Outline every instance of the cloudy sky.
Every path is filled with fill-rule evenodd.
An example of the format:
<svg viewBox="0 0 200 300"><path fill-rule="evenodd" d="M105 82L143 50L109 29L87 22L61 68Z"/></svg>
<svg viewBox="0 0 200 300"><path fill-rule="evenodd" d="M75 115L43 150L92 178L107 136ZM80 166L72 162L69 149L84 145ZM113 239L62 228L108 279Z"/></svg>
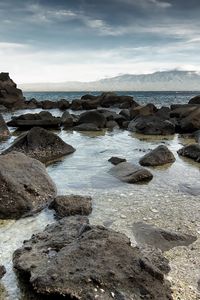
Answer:
<svg viewBox="0 0 200 300"><path fill-rule="evenodd" d="M175 68L200 71L200 0L185 1L181 0L57 0L0 0L0 71L9 71L12 78L19 83L32 82L53 82L78 80L83 81L90 81L127 73L137 74L153 72L159 70L167 70Z"/></svg>

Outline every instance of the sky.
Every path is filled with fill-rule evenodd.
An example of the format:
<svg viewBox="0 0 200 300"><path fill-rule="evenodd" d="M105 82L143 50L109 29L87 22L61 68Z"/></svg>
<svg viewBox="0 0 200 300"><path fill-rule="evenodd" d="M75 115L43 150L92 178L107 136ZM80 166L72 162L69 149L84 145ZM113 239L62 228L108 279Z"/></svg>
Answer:
<svg viewBox="0 0 200 300"><path fill-rule="evenodd" d="M18 83L43 82L82 81L87 82L128 73L132 74L151 73L157 71L175 69L200 71L200 0L192 0L188 1L180 0L55 0L0 0L0 72L9 72L11 77Z"/></svg>

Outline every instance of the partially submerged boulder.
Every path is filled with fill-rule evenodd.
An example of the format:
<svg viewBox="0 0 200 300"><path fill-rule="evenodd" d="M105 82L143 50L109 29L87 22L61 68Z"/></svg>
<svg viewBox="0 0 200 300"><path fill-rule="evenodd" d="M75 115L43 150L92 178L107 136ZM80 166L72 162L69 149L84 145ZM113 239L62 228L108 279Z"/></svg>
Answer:
<svg viewBox="0 0 200 300"><path fill-rule="evenodd" d="M73 130L78 131L100 131L100 128L96 125L92 123L84 123L73 127Z"/></svg>
<svg viewBox="0 0 200 300"><path fill-rule="evenodd" d="M2 153L5 154L15 151L21 152L44 163L50 162L55 160L65 155L72 154L75 150L72 146L64 142L60 137L53 133L49 131L39 127L34 127L26 133L19 136L10 147Z"/></svg>
<svg viewBox="0 0 200 300"><path fill-rule="evenodd" d="M108 161L112 163L114 165L118 165L119 163L126 162L126 159L125 158L115 157L111 157Z"/></svg>
<svg viewBox="0 0 200 300"><path fill-rule="evenodd" d="M15 82L9 77L9 73L0 73L0 104L8 108L12 109L23 106L24 102L24 98L21 90L17 88L17 86Z"/></svg>
<svg viewBox="0 0 200 300"><path fill-rule="evenodd" d="M56 212L56 216L60 217L61 218L68 216L77 215L89 215L92 211L92 199L91 197L87 197L76 195L68 195L64 196L57 196L53 202L51 203L50 208L55 210Z"/></svg>
<svg viewBox="0 0 200 300"><path fill-rule="evenodd" d="M88 112L82 113L79 118L78 125L88 123L96 125L99 128L104 128L106 124L106 119L104 115L99 113L100 112L94 111L90 111Z"/></svg>
<svg viewBox="0 0 200 300"><path fill-rule="evenodd" d="M187 157L192 159L193 160L197 162L200 162L200 145L198 144L192 144L188 145L184 147L179 150L178 149L178 154L181 156Z"/></svg>
<svg viewBox="0 0 200 300"><path fill-rule="evenodd" d="M144 168L140 167L136 165L131 164L127 162L121 162L112 168L109 172L111 174L115 177L124 182L131 183L146 182L152 180L153 176L150 171Z"/></svg>
<svg viewBox="0 0 200 300"><path fill-rule="evenodd" d="M42 163L23 154L18 152L14 152L4 155L0 155L0 184L1 188L0 201L0 219L17 219L23 216L30 215L37 212L41 210L50 202L55 198L56 194L56 189L55 185L47 173L45 167Z"/></svg>
<svg viewBox="0 0 200 300"><path fill-rule="evenodd" d="M148 153L141 158L139 162L142 166L157 166L175 162L175 158L173 154L166 146L162 145L160 145L153 150Z"/></svg>
<svg viewBox="0 0 200 300"><path fill-rule="evenodd" d="M6 124L2 115L0 113L0 140L7 139L10 135L9 129L8 128Z"/></svg>
<svg viewBox="0 0 200 300"><path fill-rule="evenodd" d="M12 120L7 123L8 126L18 127L22 129L25 129L40 126L38 127L49 128L56 128L60 127L61 122L61 118L57 117L54 117L50 112L46 111L42 111L42 112L34 114L31 114L31 113L18 116L19 117L13 117Z"/></svg>
<svg viewBox="0 0 200 300"><path fill-rule="evenodd" d="M144 257L140 250L132 247L129 239L123 234L105 228L101 226L94 226L90 225L86 217L67 217L54 224L47 226L44 232L32 236L30 240L25 242L21 249L16 250L13 256L13 262L15 270L20 274L24 275L36 292L45 296L56 298L62 296L71 299L93 300L94 299L106 300L117 299L124 299L128 300L135 299L143 299L168 300L172 299L169 283L165 280L163 272L154 265L148 257Z"/></svg>

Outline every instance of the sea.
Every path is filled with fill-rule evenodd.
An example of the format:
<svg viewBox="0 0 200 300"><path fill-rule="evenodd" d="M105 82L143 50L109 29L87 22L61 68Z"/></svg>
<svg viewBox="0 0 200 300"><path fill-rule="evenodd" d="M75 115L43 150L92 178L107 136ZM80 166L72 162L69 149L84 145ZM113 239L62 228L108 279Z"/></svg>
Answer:
<svg viewBox="0 0 200 300"><path fill-rule="evenodd" d="M47 171L56 184L59 195L73 194L90 195L93 200L93 211L89 217L91 224L99 224L126 234L130 239L132 244L136 245L132 228L135 222L146 222L167 229L179 230L183 232L198 235L197 231L200 230L199 216L200 206L200 164L178 156L177 151L185 145L196 142L191 138L184 138L177 134L170 136L145 136L124 130L118 129L111 131L104 130L97 132L80 132L62 129L53 131L63 140L77 149L73 154L66 156L47 166ZM20 247L25 239L29 239L32 234L42 231L47 224L54 222L54 213L47 209L37 215L16 221L6 220L0 221L0 264L5 265L7 272L0 285L0 294L4 295L2 299L13 300L26 300L30 299L28 294L20 287L12 267L12 255L15 250ZM140 158L159 145L166 145L174 154L176 161L172 164L154 168L149 168L153 175L153 180L144 184L129 184L121 182L108 172L113 167L108 161L109 157L116 156L126 158L129 163L138 165ZM190 300L197 299L197 292L194 292L194 298L190 296L191 291L190 287L196 288L196 283L199 278L198 273L195 269L198 265L198 259L199 243L191 253L185 251L183 255L176 254L171 261L171 278L176 288L180 283L182 293L173 299ZM133 92L119 92L118 95L131 95L138 103L145 104L150 102L158 106L168 106L179 103L186 103L200 92ZM78 99L87 92L24 92L26 99L36 98L38 100L54 100L65 99L69 100ZM0 144L0 152L9 147L21 133L15 128L10 128L12 135L10 139ZM24 113L41 111L37 109L5 113L4 118L8 121L11 117ZM58 116L63 113L58 110L49 110L52 114ZM94 96L100 93L93 92Z"/></svg>

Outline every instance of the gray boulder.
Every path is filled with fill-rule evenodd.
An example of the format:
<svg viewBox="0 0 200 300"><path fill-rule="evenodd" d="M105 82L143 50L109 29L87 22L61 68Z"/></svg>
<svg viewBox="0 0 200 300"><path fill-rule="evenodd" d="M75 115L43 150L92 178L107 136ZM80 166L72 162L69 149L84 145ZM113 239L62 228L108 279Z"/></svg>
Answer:
<svg viewBox="0 0 200 300"><path fill-rule="evenodd" d="M111 157L108 161L114 165L117 165L123 162L126 162L126 159L124 158L115 157Z"/></svg>
<svg viewBox="0 0 200 300"><path fill-rule="evenodd" d="M10 147L2 153L5 154L15 151L21 152L44 163L47 163L55 160L65 155L71 154L76 150L70 145L64 142L60 137L53 133L49 131L39 127L34 127L26 133L19 136Z"/></svg>
<svg viewBox="0 0 200 300"><path fill-rule="evenodd" d="M56 189L55 185L47 173L45 167L42 163L23 154L18 152L14 152L4 155L0 155L0 184L1 188L0 201L0 219L17 219L23 216L30 215L37 212L41 210L50 202L55 198L56 194Z"/></svg>
<svg viewBox="0 0 200 300"><path fill-rule="evenodd" d="M89 215L92 211L92 199L91 197L87 197L76 195L68 195L64 196L57 196L55 200L50 204L50 208L55 210L58 217L61 218L68 216L77 215Z"/></svg>
<svg viewBox="0 0 200 300"><path fill-rule="evenodd" d="M88 123L96 125L99 128L104 128L106 124L106 119L104 115L99 113L100 112L94 111L90 111L88 112L82 113L79 118L78 125Z"/></svg>
<svg viewBox="0 0 200 300"><path fill-rule="evenodd" d="M193 144L186 146L182 148L179 151L178 149L178 154L181 156L187 157L192 159L193 160L197 162L200 162L200 145L198 144Z"/></svg>
<svg viewBox="0 0 200 300"><path fill-rule="evenodd" d="M160 145L153 150L148 153L141 158L139 162L142 166L157 166L175 162L175 158L173 154L166 146L162 145Z"/></svg>
<svg viewBox="0 0 200 300"><path fill-rule="evenodd" d="M112 175L120 180L124 182L131 183L146 182L152 180L153 176L151 173L151 172L144 168L140 167L136 165L131 164L127 162L122 162L113 167L109 172Z"/></svg>
<svg viewBox="0 0 200 300"><path fill-rule="evenodd" d="M36 293L56 299L61 296L67 299L75 299L90 300L97 299L102 300L125 299L123 300L140 299L171 300L172 298L169 282L165 280L163 272L141 253L140 249L132 247L129 239L123 234L105 228L101 226L94 226L90 225L86 217L67 217L52 225L47 226L44 232L32 236L30 240L25 242L21 249L16 250L13 257L14 269L20 274L30 283Z"/></svg>

